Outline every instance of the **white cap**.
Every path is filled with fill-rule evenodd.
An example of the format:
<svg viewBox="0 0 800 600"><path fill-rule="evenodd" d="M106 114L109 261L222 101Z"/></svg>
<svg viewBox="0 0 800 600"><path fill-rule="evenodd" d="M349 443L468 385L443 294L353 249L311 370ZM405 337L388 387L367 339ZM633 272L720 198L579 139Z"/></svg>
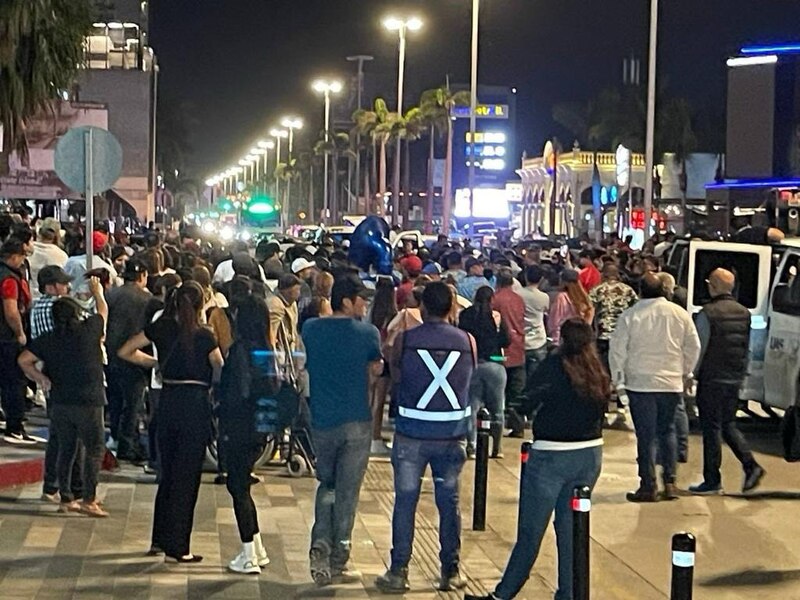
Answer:
<svg viewBox="0 0 800 600"><path fill-rule="evenodd" d="M291 269L292 273L296 274L308 268L316 266L315 262L310 261L305 258L301 257L294 260L291 265Z"/></svg>

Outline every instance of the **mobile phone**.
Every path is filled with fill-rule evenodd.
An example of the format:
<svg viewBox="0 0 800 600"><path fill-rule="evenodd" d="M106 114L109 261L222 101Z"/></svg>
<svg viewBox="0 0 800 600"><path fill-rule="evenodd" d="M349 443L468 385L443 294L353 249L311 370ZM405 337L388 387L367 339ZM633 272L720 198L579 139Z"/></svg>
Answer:
<svg viewBox="0 0 800 600"><path fill-rule="evenodd" d="M562 258L566 258L568 254L569 250L568 246L565 244L560 247L560 254Z"/></svg>

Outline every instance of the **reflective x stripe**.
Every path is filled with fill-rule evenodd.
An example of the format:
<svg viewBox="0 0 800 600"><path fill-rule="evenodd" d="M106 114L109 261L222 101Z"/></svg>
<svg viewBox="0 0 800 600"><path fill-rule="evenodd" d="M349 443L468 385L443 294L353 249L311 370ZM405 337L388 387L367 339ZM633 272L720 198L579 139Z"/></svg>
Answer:
<svg viewBox="0 0 800 600"><path fill-rule="evenodd" d="M457 411L461 409L458 399L447 378L462 354L457 351L451 351L441 368L439 368L428 350L421 349L417 349L418 354L433 376L433 380L428 387L420 399L417 405L417 409L425 409L440 388L444 393L453 408Z"/></svg>
<svg viewBox="0 0 800 600"><path fill-rule="evenodd" d="M404 407L398 407L398 414L403 417L417 420L433 422L445 422L460 421L471 416L472 412L470 406L462 410L450 411L428 411L415 409L411 409Z"/></svg>

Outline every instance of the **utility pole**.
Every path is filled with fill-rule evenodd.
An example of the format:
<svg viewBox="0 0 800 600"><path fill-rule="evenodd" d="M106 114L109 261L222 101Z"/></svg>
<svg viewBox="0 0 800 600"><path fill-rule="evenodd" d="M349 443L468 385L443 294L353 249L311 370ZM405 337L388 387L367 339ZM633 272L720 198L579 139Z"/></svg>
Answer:
<svg viewBox="0 0 800 600"><path fill-rule="evenodd" d="M478 101L477 97L478 79L478 49L479 27L480 0L473 0L472 9L472 33L471 56L471 84L470 115L470 156L468 176L470 219L473 217L474 202L475 172L475 159L476 114ZM448 228L450 224L446 224Z"/></svg>
<svg viewBox="0 0 800 600"><path fill-rule="evenodd" d="M647 113L646 128L646 160L644 202L644 216L645 226L644 237L646 241L651 235L651 226L653 194L654 150L656 91L657 50L658 16L658 0L651 0L650 34L649 45Z"/></svg>

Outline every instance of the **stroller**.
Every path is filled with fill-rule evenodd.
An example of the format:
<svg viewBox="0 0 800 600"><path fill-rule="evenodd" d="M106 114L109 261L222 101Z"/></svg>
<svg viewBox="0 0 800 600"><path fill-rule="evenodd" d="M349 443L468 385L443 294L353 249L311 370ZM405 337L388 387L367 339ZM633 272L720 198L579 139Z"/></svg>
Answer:
<svg viewBox="0 0 800 600"><path fill-rule="evenodd" d="M307 404L302 392L304 387L301 370L298 365L298 360L303 360L305 356L303 352L293 350L286 331L285 324L281 323L278 329L275 352L278 372L281 385L275 399L273 410L269 415L274 419L273 432L274 448L272 456L277 452L282 462L286 464L288 473L294 477L301 477L307 474L314 475L316 466L315 455L309 429L310 416Z"/></svg>

